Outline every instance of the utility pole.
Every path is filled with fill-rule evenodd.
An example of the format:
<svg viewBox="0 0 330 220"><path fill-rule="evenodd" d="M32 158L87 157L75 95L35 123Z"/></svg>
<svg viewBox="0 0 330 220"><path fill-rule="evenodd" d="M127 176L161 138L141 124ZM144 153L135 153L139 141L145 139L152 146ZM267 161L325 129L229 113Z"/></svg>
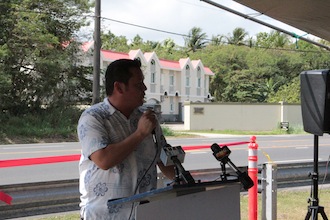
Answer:
<svg viewBox="0 0 330 220"><path fill-rule="evenodd" d="M95 3L95 7L94 28L94 37L93 35L94 41L93 64L93 95L92 104L97 104L100 100L100 52L101 46L100 29L101 9L101 0L96 0Z"/></svg>

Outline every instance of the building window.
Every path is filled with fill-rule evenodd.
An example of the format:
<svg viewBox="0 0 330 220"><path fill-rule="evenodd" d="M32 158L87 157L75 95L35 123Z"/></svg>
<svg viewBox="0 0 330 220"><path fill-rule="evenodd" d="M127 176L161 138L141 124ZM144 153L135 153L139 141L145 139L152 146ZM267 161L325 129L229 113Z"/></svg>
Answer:
<svg viewBox="0 0 330 220"><path fill-rule="evenodd" d="M151 65L150 69L151 75L151 83L155 83L156 81L156 70L155 61L153 60L151 60Z"/></svg>
<svg viewBox="0 0 330 220"><path fill-rule="evenodd" d="M151 83L155 83L155 73L151 73Z"/></svg>
<svg viewBox="0 0 330 220"><path fill-rule="evenodd" d="M160 71L160 84L162 85L164 74L162 68Z"/></svg>
<svg viewBox="0 0 330 220"><path fill-rule="evenodd" d="M197 88L201 88L201 69L198 65L197 72Z"/></svg>
<svg viewBox="0 0 330 220"><path fill-rule="evenodd" d="M197 87L200 88L201 86L201 78L198 78L197 81Z"/></svg>
<svg viewBox="0 0 330 220"><path fill-rule="evenodd" d="M170 84L169 82L170 86L174 86L174 76L172 73L170 76Z"/></svg>
<svg viewBox="0 0 330 220"><path fill-rule="evenodd" d="M186 84L185 82L186 87L190 87L190 68L188 64L186 67L186 74L185 72L186 78Z"/></svg>
<svg viewBox="0 0 330 220"><path fill-rule="evenodd" d="M190 77L188 76L186 76L186 87L189 87L190 85Z"/></svg>

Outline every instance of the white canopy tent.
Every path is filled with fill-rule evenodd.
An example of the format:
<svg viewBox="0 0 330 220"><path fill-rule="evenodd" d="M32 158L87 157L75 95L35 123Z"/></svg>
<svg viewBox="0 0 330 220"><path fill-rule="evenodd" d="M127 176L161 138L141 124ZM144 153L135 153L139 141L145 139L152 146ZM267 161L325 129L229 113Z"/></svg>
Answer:
<svg viewBox="0 0 330 220"><path fill-rule="evenodd" d="M330 8L330 1L326 0L233 0L239 3L257 11L261 13L284 23L328 41L330 41L330 24L329 26L330 14L329 12Z"/></svg>
<svg viewBox="0 0 330 220"><path fill-rule="evenodd" d="M330 26L327 22L330 17L328 11L330 8L330 1L324 0L260 0L233 0L238 3L250 8L262 14L289 25L325 40L330 41ZM300 39L324 48L330 51L330 47L302 36L297 36L296 34L275 26L274 26L263 21L234 10L211 0L200 0L245 18L274 29Z"/></svg>

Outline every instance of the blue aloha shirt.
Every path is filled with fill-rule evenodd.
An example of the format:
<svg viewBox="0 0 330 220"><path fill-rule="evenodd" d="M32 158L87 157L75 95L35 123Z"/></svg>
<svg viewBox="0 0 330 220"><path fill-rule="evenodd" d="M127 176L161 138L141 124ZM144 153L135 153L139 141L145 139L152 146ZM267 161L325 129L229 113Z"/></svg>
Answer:
<svg viewBox="0 0 330 220"><path fill-rule="evenodd" d="M135 219L135 210L136 204L129 203L108 207L107 202L112 199L127 197L140 193L156 189L157 185L157 172L156 163L160 161L160 150L161 146L167 145L160 126L156 127L156 135L158 146L156 147L151 134L143 140L131 154L121 163L107 170L100 169L89 157L92 153L100 149L105 148L108 144L121 142L137 129L138 121L143 113L137 108L128 119L119 111L114 108L105 97L104 101L94 105L84 111L79 120L77 130L80 143L82 148L80 161L79 163L81 203L81 216L86 220L113 220L111 219L122 220ZM145 175L146 171L152 162L154 163Z"/></svg>

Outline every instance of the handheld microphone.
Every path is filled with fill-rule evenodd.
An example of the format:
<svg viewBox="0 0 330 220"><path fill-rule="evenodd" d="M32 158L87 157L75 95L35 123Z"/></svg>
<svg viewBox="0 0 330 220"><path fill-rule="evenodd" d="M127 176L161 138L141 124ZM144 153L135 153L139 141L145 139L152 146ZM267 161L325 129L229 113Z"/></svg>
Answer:
<svg viewBox="0 0 330 220"><path fill-rule="evenodd" d="M151 110L157 117L158 118L157 112L158 113L154 107L153 106L141 105L143 106L139 106L138 109L141 113L143 113L147 111L147 110Z"/></svg>
<svg viewBox="0 0 330 220"><path fill-rule="evenodd" d="M154 111L154 107L150 106L143 105L138 108L141 113L143 113L148 110L150 110L154 112L156 115L155 109ZM153 129L151 133L152 133L153 139L156 144L157 141L156 136L156 132L155 130L157 129Z"/></svg>

